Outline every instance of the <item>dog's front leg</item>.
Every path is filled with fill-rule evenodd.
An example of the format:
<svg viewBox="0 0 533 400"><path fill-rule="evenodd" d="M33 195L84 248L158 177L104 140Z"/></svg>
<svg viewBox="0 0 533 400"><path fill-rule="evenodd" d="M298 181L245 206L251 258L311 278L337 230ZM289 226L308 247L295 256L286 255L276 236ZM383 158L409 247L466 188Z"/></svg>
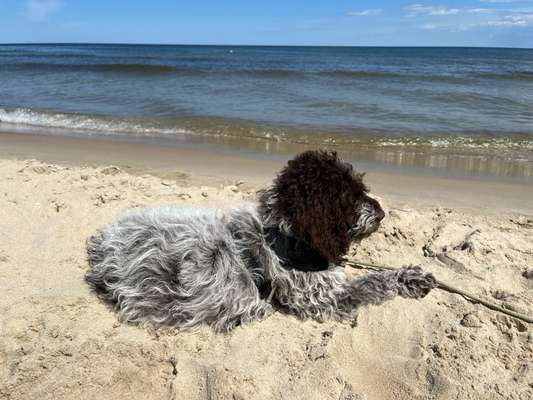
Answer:
<svg viewBox="0 0 533 400"><path fill-rule="evenodd" d="M421 298L427 295L437 285L434 276L430 273L426 273L419 267L404 267L394 271L388 271L376 273L372 273L362 278L354 280L350 282L352 299L355 303L360 305L371 304L380 304L397 296L398 295L407 298Z"/></svg>
<svg viewBox="0 0 533 400"><path fill-rule="evenodd" d="M277 276L273 283L275 292L274 296L279 304L302 318L311 318L319 320L353 318L359 306L370 304L380 304L397 296L412 298L420 298L425 296L430 290L436 286L436 281L432 274L423 272L419 267L405 267L398 270L370 274L358 279L349 279L342 267L336 267L327 271L313 272L304 272L293 270L281 275Z"/></svg>

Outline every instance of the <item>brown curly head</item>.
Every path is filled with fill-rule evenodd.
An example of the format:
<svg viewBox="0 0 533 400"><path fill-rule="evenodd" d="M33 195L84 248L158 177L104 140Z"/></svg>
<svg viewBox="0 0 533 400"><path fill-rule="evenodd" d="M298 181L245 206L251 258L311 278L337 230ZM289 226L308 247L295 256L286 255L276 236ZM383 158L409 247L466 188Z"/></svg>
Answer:
<svg viewBox="0 0 533 400"><path fill-rule="evenodd" d="M363 175L354 171L352 165L340 160L336 152L324 151L305 151L289 161L287 166L279 173L271 188L260 196L263 212L270 212L290 227L292 234L311 245L315 250L330 261L337 262L346 254L351 242L367 236L376 230L384 214L378 202L367 195L368 190L363 181Z"/></svg>

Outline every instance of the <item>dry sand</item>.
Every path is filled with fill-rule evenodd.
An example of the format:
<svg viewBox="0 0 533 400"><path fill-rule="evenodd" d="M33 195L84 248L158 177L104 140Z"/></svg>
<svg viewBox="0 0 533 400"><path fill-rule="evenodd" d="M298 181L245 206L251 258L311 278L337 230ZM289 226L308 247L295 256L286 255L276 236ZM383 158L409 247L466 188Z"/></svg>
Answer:
<svg viewBox="0 0 533 400"><path fill-rule="evenodd" d="M208 327L189 331L143 328L120 323L109 306L99 301L82 279L87 267L84 245L86 238L124 208L158 204L195 205L219 207L252 198L259 182L238 183L239 173L219 179L202 180L173 170L161 176L135 174L110 166L89 167L56 165L38 161L0 159L0 399L8 399L290 399L379 399L533 399L533 335L531 325L473 304L456 295L436 290L420 302L398 298L381 306L362 309L356 328L347 323L303 321L278 312L265 321L238 328L227 334L214 334ZM514 310L533 315L533 218L530 210L508 211L488 212L427 202L404 195L398 187L396 196L386 194L382 200L389 214L378 232L354 249L356 259L393 265L420 264L439 278ZM381 187L370 174L370 185ZM465 246L464 239L478 228Z"/></svg>

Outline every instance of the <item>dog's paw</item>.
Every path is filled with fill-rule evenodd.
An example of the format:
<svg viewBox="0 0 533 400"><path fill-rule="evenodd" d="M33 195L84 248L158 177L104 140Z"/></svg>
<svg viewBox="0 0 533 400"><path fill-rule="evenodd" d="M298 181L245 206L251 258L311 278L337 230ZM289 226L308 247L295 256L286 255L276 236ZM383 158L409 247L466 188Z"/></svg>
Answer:
<svg viewBox="0 0 533 400"><path fill-rule="evenodd" d="M407 298L424 298L433 288L437 287L437 283L433 274L425 272L419 267L410 266L401 268L398 274L398 292L400 296Z"/></svg>

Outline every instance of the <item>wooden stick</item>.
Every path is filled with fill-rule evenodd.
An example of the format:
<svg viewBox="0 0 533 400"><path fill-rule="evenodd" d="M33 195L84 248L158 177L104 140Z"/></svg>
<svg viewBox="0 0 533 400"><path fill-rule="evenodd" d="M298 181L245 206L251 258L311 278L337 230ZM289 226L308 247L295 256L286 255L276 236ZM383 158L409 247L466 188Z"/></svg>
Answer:
<svg viewBox="0 0 533 400"><path fill-rule="evenodd" d="M531 324L533 324L533 318L529 316L510 310L504 308L494 303L482 299L470 293L438 280L437 281L437 287L448 292L458 294L462 296L466 299L474 303L479 303L490 309L501 312ZM353 268L378 270L396 270L396 268L382 265L378 265L355 261L345 261L345 264Z"/></svg>

